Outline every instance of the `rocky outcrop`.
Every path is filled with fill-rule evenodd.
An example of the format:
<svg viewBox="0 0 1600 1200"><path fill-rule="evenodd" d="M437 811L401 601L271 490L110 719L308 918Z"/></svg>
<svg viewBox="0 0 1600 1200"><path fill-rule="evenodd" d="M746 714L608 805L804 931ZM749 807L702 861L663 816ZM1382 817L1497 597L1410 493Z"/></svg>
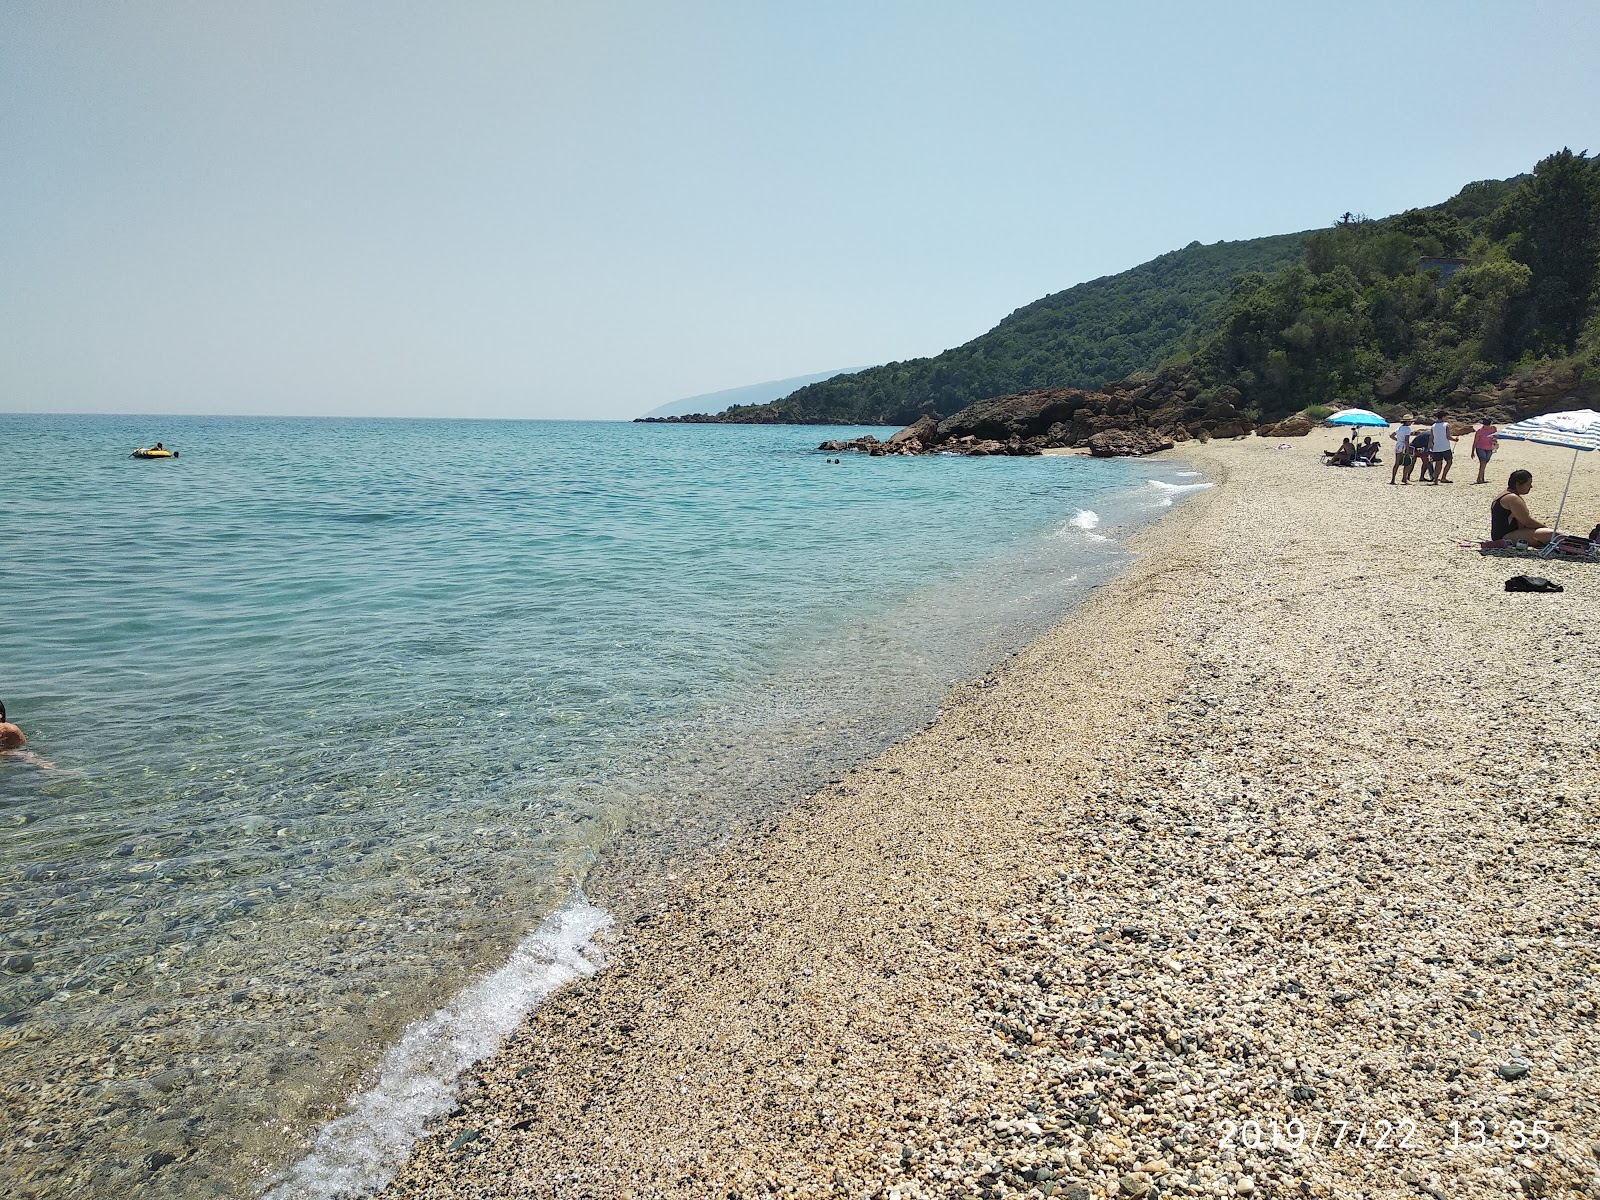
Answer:
<svg viewBox="0 0 1600 1200"><path fill-rule="evenodd" d="M1505 424L1553 411L1600 407L1600 382L1585 378L1575 365L1563 364L1553 368L1538 368L1516 372L1500 382L1453 394L1444 407L1453 415L1490 420L1497 424Z"/></svg>
<svg viewBox="0 0 1600 1200"><path fill-rule="evenodd" d="M1097 393L1073 388L1050 389L982 400L941 421L926 415L882 443L873 436L823 443L821 450L863 452L871 455L937 453L1026 456L1050 449L1085 448L1100 456L1149 454L1193 438L1241 436L1251 428L1236 405L1240 398L1230 388L1207 394L1182 375L1168 373L1111 383Z"/></svg>
<svg viewBox="0 0 1600 1200"><path fill-rule="evenodd" d="M1314 427L1314 423L1303 414L1297 414L1279 422L1260 426L1256 430L1257 435L1265 437L1306 437Z"/></svg>
<svg viewBox="0 0 1600 1200"><path fill-rule="evenodd" d="M1273 438L1305 437L1317 424L1301 413L1258 427L1245 410L1245 399L1231 386L1206 390L1181 366L1108 384L1096 393L1068 387L984 399L942 420L926 414L884 442L873 435L821 444L821 451L856 451L874 456L937 453L972 455L1035 455L1052 448L1085 448L1098 457L1157 453L1185 441L1244 437L1253 432ZM1475 420L1488 419L1500 424L1563 408L1600 407L1600 384L1585 380L1575 369L1542 369L1508 377L1505 381L1451 397L1444 406L1454 432L1471 432ZM1412 381L1405 369L1386 382L1396 396L1404 396ZM1407 409L1398 403L1382 405L1384 414L1398 420ZM1418 421L1431 422L1433 411L1417 411Z"/></svg>
<svg viewBox="0 0 1600 1200"><path fill-rule="evenodd" d="M1171 437L1145 430L1139 431L1127 431L1118 429L1105 431L1092 435L1087 443L1091 454L1096 457L1139 456L1173 448L1175 443Z"/></svg>
<svg viewBox="0 0 1600 1200"><path fill-rule="evenodd" d="M1073 389L1054 389L982 400L941 421L937 427L937 442L958 441L969 437L982 441L1008 442L1013 438L1026 441L1046 437L1053 426L1070 423L1075 413L1091 404L1096 394Z"/></svg>
<svg viewBox="0 0 1600 1200"><path fill-rule="evenodd" d="M938 418L930 415L925 415L912 424L899 431L890 438L887 444L896 445L914 441L920 444L933 444L940 423Z"/></svg>

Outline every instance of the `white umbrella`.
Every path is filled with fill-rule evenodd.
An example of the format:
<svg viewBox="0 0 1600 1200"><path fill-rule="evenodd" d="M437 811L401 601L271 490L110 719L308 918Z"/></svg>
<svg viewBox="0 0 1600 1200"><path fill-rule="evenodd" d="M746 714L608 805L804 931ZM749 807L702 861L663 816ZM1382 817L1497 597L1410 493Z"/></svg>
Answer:
<svg viewBox="0 0 1600 1200"><path fill-rule="evenodd" d="M1499 429L1496 436L1573 449L1574 454L1556 518L1552 528L1558 532L1578 452L1600 450L1600 412L1587 409L1552 413L1530 418ZM1550 544L1556 544L1553 536Z"/></svg>

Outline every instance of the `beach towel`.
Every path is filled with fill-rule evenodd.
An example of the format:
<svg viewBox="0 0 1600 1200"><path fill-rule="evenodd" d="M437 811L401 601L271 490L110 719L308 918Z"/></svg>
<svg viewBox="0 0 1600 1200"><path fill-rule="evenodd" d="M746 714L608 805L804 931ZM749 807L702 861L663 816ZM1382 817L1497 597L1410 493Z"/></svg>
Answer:
<svg viewBox="0 0 1600 1200"><path fill-rule="evenodd" d="M1556 558L1564 561L1600 563L1600 551L1592 541L1568 535L1558 535L1554 549L1550 550L1507 539L1479 541L1462 541L1457 544L1462 548L1475 550L1486 556L1525 558Z"/></svg>

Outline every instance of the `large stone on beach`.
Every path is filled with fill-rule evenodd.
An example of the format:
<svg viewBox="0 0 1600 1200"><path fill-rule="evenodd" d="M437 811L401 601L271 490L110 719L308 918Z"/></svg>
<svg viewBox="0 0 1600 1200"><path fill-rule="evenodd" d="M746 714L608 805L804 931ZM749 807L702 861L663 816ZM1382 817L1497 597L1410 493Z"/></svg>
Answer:
<svg viewBox="0 0 1600 1200"><path fill-rule="evenodd" d="M1260 437L1306 437L1314 427L1313 422L1303 414L1297 414L1279 422L1259 427L1256 432Z"/></svg>
<svg viewBox="0 0 1600 1200"><path fill-rule="evenodd" d="M1096 433L1088 439L1088 447L1094 457L1139 456L1173 448L1174 442L1170 437L1148 430L1137 430L1131 431L1115 429Z"/></svg>

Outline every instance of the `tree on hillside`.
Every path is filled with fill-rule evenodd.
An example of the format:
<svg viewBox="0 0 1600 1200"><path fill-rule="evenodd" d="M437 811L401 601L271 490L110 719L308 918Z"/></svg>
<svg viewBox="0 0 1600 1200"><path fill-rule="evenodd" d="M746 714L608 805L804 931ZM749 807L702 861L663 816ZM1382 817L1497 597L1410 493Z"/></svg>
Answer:
<svg viewBox="0 0 1600 1200"><path fill-rule="evenodd" d="M1567 148L1541 161L1494 217L1494 235L1506 239L1511 256L1531 269L1532 281L1524 305L1519 339L1525 348L1543 352L1547 342L1567 353L1575 348L1600 275L1600 163Z"/></svg>

